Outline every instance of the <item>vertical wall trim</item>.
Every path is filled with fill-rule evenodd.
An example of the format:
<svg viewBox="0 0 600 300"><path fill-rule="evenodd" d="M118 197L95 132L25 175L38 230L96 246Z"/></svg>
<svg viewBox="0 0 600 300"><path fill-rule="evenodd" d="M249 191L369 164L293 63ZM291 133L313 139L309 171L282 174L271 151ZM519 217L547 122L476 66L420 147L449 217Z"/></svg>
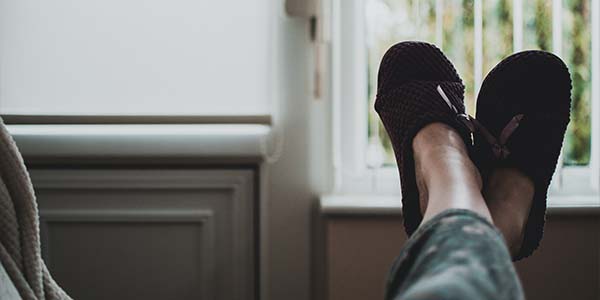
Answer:
<svg viewBox="0 0 600 300"><path fill-rule="evenodd" d="M331 20L330 24L331 32L331 85L332 107L332 134L333 138L332 149L332 156L334 172L334 191L341 191L342 179L342 168L341 147L342 143L341 136L341 104L341 45L341 5L340 0L331 0Z"/></svg>

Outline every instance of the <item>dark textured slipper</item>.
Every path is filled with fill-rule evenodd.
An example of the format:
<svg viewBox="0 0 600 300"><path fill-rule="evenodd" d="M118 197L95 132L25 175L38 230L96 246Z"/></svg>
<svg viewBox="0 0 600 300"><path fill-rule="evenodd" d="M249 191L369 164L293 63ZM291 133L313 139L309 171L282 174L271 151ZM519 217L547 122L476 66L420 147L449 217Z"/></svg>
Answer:
<svg viewBox="0 0 600 300"><path fill-rule="evenodd" d="M510 56L501 61L487 76L482 84L478 97L476 117L479 129L474 136L475 142L473 157L481 171L484 182L494 168L499 166L514 167L521 171L534 182L535 192L528 220L524 230L524 237L521 249L513 259L517 260L529 256L538 246L542 237L545 220L546 202L548 188L557 164L565 132L570 119L571 85L569 71L561 59L551 53L540 51L524 51Z"/></svg>
<svg viewBox="0 0 600 300"><path fill-rule="evenodd" d="M429 124L436 122L445 123L458 131L469 148L472 144L470 129L464 121L469 118L464 114L464 85L452 64L436 46L421 42L402 42L391 47L384 56L379 69L377 97L375 103L375 109L379 115L390 138L398 165L401 183L404 223L406 232L410 235L416 230L422 220L422 216L419 201L419 194L415 177L415 165L413 157L412 140L419 130Z"/></svg>

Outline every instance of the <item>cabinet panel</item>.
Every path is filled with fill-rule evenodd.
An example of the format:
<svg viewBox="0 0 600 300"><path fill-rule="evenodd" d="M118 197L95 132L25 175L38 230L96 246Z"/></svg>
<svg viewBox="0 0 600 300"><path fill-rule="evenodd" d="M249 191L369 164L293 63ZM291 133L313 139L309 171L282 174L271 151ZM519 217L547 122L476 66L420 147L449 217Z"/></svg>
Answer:
<svg viewBox="0 0 600 300"><path fill-rule="evenodd" d="M38 199L43 255L56 279L75 299L251 299L255 289L254 220L254 172L250 170L97 170L69 170L33 169L31 173Z"/></svg>

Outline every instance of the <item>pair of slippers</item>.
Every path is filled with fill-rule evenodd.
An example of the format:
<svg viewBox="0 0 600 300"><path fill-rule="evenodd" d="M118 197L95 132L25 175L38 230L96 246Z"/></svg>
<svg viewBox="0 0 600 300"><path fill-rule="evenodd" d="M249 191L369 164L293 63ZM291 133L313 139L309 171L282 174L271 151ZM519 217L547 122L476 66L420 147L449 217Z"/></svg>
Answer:
<svg viewBox="0 0 600 300"><path fill-rule="evenodd" d="M421 42L402 42L391 47L383 57L378 76L378 87L375 107L391 140L400 173L405 231L410 235L417 229L422 220L412 149L412 141L418 131L427 125L436 122L446 123L460 134L468 148L472 159L479 168L484 181L497 166L514 167L532 179L535 188L534 197L525 229L523 242L515 260L529 256L538 246L542 237L545 220L546 200L549 185L557 164L565 132L570 119L571 85L570 75L566 66L556 55L542 51L525 51L514 54L501 61L487 76L483 82L477 100L476 119L465 114L464 97L464 85L453 65L436 46Z"/></svg>

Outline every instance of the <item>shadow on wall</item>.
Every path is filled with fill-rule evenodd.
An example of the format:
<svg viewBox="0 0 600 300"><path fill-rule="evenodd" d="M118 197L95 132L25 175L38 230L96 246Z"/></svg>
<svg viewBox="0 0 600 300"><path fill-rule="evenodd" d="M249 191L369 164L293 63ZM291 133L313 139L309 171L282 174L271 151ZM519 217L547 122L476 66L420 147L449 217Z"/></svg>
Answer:
<svg viewBox="0 0 600 300"><path fill-rule="evenodd" d="M600 299L600 220L597 215L566 215L553 214L548 217L544 238L540 247L531 257L516 263L517 268L528 300L572 299L591 300ZM327 300L382 299L387 272L406 239L401 220L398 216L376 216L374 217L326 217L324 227L327 237L325 245L320 249L325 251L327 260Z"/></svg>

